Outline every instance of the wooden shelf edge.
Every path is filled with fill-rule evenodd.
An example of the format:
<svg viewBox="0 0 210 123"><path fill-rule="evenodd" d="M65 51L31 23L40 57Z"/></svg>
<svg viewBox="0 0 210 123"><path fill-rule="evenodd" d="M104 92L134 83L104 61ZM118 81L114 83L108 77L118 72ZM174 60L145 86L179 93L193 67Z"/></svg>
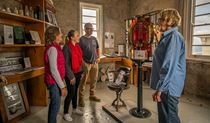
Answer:
<svg viewBox="0 0 210 123"><path fill-rule="evenodd" d="M100 58L100 60L99 65L101 63L114 62L118 62L122 61L122 57L102 57L104 58Z"/></svg>
<svg viewBox="0 0 210 123"><path fill-rule="evenodd" d="M44 44L0 44L0 47L8 47L6 48L11 47L13 48L14 47L43 47L46 45Z"/></svg>
<svg viewBox="0 0 210 123"><path fill-rule="evenodd" d="M38 69L34 70L20 74L10 75L6 75L5 77L7 80L7 84L6 83L2 83L1 81L0 86L1 87L2 87L6 85L12 84L12 83L19 82L29 79L40 76L44 74L44 67L39 67L41 68L36 68Z"/></svg>
<svg viewBox="0 0 210 123"><path fill-rule="evenodd" d="M44 21L40 20L25 16L19 15L17 14L4 12L0 11L0 16L5 18L6 19L10 19L17 20L23 22L38 23L44 23Z"/></svg>

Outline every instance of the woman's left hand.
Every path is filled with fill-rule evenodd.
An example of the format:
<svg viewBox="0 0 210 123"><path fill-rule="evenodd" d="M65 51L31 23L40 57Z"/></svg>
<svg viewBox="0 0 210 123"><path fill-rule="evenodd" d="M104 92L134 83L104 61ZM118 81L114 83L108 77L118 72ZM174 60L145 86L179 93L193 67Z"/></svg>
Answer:
<svg viewBox="0 0 210 123"><path fill-rule="evenodd" d="M153 97L153 101L157 102L161 102L161 92L160 91L156 91L152 96Z"/></svg>

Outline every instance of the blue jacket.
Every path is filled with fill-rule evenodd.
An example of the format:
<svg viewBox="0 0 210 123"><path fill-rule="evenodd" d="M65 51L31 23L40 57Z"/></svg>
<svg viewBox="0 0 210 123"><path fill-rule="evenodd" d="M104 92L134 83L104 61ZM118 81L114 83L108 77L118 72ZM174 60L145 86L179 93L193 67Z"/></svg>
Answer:
<svg viewBox="0 0 210 123"><path fill-rule="evenodd" d="M154 51L152 69L151 76L151 80L150 84L152 89L158 90L164 93L168 93L173 96L180 97L184 86L184 84L186 73L186 68L185 47L184 40L183 38L179 32L177 27L175 27L163 33L163 35L160 40L160 42Z"/></svg>

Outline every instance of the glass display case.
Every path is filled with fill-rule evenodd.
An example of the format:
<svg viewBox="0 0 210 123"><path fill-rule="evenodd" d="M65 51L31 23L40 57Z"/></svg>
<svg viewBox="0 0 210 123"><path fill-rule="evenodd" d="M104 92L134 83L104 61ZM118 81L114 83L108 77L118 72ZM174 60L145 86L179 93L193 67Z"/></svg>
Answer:
<svg viewBox="0 0 210 123"><path fill-rule="evenodd" d="M12 83L14 84L10 84L1 88L1 91L3 98L4 103L8 118L8 120L10 120L21 114L25 112L25 109L22 97L20 92L19 85L16 83Z"/></svg>

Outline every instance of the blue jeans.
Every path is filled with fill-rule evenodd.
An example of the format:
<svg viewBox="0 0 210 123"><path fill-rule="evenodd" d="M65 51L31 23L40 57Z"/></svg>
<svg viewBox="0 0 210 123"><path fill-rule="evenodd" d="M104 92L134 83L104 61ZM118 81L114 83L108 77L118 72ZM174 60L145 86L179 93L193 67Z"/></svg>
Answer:
<svg viewBox="0 0 210 123"><path fill-rule="evenodd" d="M56 123L57 121L57 115L59 111L60 107L61 97L61 93L59 87L58 88L57 84L52 84L54 85L47 85L49 90L50 100L49 108L48 113L48 123Z"/></svg>
<svg viewBox="0 0 210 123"><path fill-rule="evenodd" d="M177 97L172 96L169 94L162 93L161 96L161 102L159 102L157 103L158 107L158 113L159 123L180 123L180 120L178 114L178 108L179 98Z"/></svg>

